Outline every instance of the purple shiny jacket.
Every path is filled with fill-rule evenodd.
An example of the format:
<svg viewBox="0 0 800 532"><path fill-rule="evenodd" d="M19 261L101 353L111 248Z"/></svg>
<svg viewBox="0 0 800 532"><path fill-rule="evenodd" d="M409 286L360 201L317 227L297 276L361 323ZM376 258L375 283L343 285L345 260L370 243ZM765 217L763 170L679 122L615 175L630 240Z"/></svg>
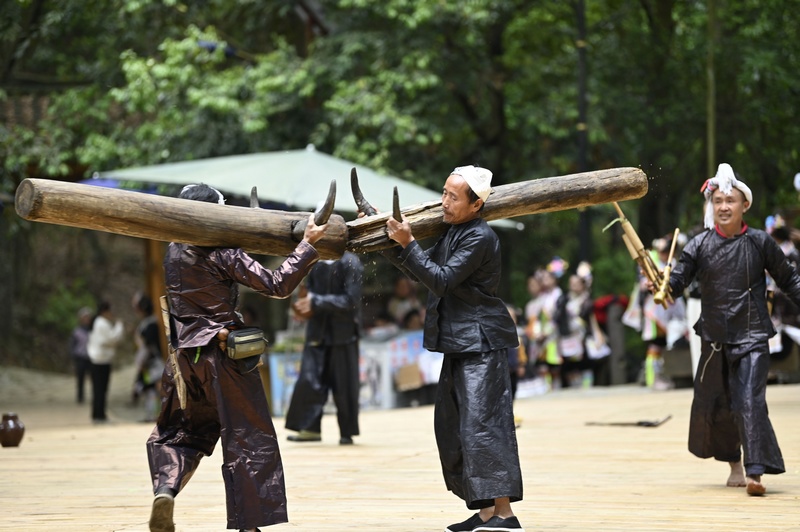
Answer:
<svg viewBox="0 0 800 532"><path fill-rule="evenodd" d="M170 242L164 260L166 285L170 308L172 340L174 349L205 346L215 337L218 331L232 323L241 325L241 319L235 311L239 294L238 285L242 284L267 297L288 298L320 257L315 248L306 242L301 242L276 271L265 268L241 249L235 248L208 248Z"/></svg>

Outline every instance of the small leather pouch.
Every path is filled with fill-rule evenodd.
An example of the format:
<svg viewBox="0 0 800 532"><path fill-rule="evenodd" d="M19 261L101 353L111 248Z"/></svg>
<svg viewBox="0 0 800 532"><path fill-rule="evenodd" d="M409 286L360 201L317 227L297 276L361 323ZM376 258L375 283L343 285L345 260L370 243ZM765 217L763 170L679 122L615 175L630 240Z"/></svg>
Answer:
<svg viewBox="0 0 800 532"><path fill-rule="evenodd" d="M267 349L268 343L262 330L257 328L244 328L230 331L226 344L228 357L235 360L262 355Z"/></svg>

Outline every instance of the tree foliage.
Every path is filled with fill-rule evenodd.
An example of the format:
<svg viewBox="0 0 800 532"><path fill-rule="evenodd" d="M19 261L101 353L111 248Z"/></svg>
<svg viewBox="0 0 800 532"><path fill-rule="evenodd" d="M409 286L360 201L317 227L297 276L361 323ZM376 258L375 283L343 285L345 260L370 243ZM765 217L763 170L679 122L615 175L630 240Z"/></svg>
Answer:
<svg viewBox="0 0 800 532"><path fill-rule="evenodd" d="M11 0L0 3L0 190L10 194L25 176L74 178L109 169L250 152L300 148L313 142L318 149L436 189L452 166L471 163L491 168L499 184L577 171L578 99L588 102L589 169L638 165L650 176L650 194L625 210L637 223L645 241L701 220L699 186L707 176L707 52L715 53L717 162L729 161L755 192L754 225L778 208L793 216L797 197L790 180L800 169L800 123L797 119L800 17L791 2L776 0L604 0L586 2L587 42L577 43L577 17L583 1L541 2L530 0L394 0L186 1L172 0ZM528 217L526 233L505 235L513 250L506 259L510 282L507 295L521 305L526 296L521 278L557 253L575 263L577 214L569 212ZM598 230L615 216L609 208L595 207L595 258L613 276L624 254L616 235ZM588 92L580 95L577 80L578 45L587 47ZM718 27L709 30L708 6L715 2Z"/></svg>
<svg viewBox="0 0 800 532"><path fill-rule="evenodd" d="M261 150L296 148L313 141L319 149L437 188L444 170L465 161L492 167L498 184L575 171L577 112L575 2L537 2L521 0L479 0L457 3L432 0L251 2L152 0L34 1L13 0L0 8L8 24L0 32L5 56L2 94L11 99L35 89L51 98L46 115L35 123L3 128L2 149L5 172L17 180L34 169L49 176ZM688 191L704 178L706 9L704 1L605 0L588 4L590 166L596 168L627 165L640 166L653 178L653 192L646 201L660 214L654 223L659 232L683 220L671 204L689 202ZM800 134L790 102L797 94L798 45L792 37L799 16L783 1L718 0L721 26L718 47L719 154L764 192L775 190L785 202L789 178L798 166L797 138ZM763 209L774 207L764 193Z"/></svg>

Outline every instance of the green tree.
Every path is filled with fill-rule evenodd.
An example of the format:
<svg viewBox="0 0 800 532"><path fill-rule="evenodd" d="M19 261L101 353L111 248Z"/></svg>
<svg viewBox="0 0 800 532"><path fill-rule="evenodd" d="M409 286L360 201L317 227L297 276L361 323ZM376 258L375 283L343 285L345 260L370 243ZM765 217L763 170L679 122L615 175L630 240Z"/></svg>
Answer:
<svg viewBox="0 0 800 532"><path fill-rule="evenodd" d="M175 0L12 0L0 3L0 192L11 194L21 179L32 175L76 179L98 170L249 152L301 148L311 141L323 151L438 189L445 173L458 164L479 164L494 170L496 185L578 170L578 63L575 6L570 2L537 2L529 0L472 0L464 3L433 0L228 1L182 2ZM773 209L791 210L797 199L790 179L800 168L800 126L794 109L800 53L797 9L782 0L715 0L720 39L709 44L706 0L605 0L586 3L586 37L589 169L639 165L650 177L650 193L626 208L646 242L679 226L687 230L699 222L702 201L697 189L707 175L706 117L708 52L715 58L717 162L729 161L757 194L750 221L756 226ZM578 214L566 212L526 217L526 232L505 234L506 296L524 303L524 276L557 254L576 264ZM598 230L616 216L610 208L592 208L597 267L623 284L634 268L615 277L626 256L617 234Z"/></svg>

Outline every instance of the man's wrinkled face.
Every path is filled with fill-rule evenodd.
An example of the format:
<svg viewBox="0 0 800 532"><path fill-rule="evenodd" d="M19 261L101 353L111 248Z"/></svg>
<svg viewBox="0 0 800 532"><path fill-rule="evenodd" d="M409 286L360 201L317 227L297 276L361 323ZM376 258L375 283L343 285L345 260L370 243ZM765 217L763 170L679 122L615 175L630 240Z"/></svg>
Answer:
<svg viewBox="0 0 800 532"><path fill-rule="evenodd" d="M737 229L741 226L743 219L743 215L748 209L750 205L745 199L744 194L738 189L734 188L729 196L718 189L714 191L711 198L713 207L714 217L714 222L721 227L729 227Z"/></svg>
<svg viewBox="0 0 800 532"><path fill-rule="evenodd" d="M469 195L469 186L463 177L454 174L449 176L444 186L442 196L443 222L454 225L469 221L477 217L483 201L479 199L472 203L470 202Z"/></svg>

